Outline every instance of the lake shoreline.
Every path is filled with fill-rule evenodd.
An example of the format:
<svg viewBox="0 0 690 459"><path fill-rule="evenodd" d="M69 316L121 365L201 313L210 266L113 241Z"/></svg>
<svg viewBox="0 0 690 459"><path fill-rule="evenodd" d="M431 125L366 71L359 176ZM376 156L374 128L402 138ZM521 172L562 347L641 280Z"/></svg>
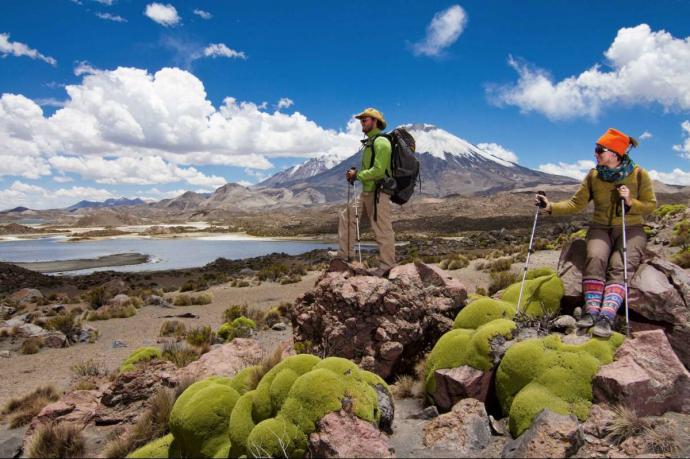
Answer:
<svg viewBox="0 0 690 459"><path fill-rule="evenodd" d="M151 256L139 253L120 253L91 258L60 260L32 262L14 262L15 265L37 272L45 274L57 273L109 267L125 266L141 264L149 262Z"/></svg>

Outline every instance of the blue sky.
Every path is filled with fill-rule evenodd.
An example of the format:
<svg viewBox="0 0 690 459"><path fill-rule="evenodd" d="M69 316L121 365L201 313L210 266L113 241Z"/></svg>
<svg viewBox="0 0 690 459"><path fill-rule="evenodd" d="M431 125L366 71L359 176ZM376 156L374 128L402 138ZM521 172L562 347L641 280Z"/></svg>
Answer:
<svg viewBox="0 0 690 459"><path fill-rule="evenodd" d="M347 125L352 115L368 105L381 109L392 125L410 122L432 123L473 143L495 143L517 155L521 165L580 177L591 163L593 142L610 126L634 136L646 135L633 158L668 183L690 184L690 1L528 2L285 2L90 0L4 0L0 10L0 209L22 204L37 208L68 204L83 198L99 199L123 195L160 199L182 190L211 190L226 181L252 182L316 154L345 155L355 150L357 132Z"/></svg>

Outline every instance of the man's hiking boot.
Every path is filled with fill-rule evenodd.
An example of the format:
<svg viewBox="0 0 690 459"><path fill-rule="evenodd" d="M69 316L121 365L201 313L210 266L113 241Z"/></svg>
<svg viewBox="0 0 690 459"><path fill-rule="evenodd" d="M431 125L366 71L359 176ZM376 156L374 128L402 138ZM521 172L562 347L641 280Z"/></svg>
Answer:
<svg viewBox="0 0 690 459"><path fill-rule="evenodd" d="M577 321L576 325L580 328L591 328L593 325L594 327L595 319L591 314L585 314L581 319Z"/></svg>
<svg viewBox="0 0 690 459"><path fill-rule="evenodd" d="M610 320L604 316L600 316L595 325L592 329L592 335L602 338L609 338L612 333L612 325Z"/></svg>

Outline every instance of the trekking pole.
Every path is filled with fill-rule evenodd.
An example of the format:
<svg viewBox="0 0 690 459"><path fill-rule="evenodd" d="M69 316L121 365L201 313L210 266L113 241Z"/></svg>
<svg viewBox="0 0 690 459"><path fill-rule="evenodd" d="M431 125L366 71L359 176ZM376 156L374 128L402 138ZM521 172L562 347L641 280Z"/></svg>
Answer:
<svg viewBox="0 0 690 459"><path fill-rule="evenodd" d="M628 281L627 258L627 247L626 220L625 200L621 197L622 226L623 248L624 279L625 299L624 298L625 304L626 332L626 336L630 336L629 314L628 299Z"/></svg>
<svg viewBox="0 0 690 459"><path fill-rule="evenodd" d="M523 294L526 277L528 270L529 262L534 240L537 224L540 209L544 208L546 205L543 201L539 200L536 211L531 235L526 260L524 267L519 295L516 312L516 315L518 315L520 311L520 306ZM541 191L538 191L537 195L546 196L545 192Z"/></svg>
<svg viewBox="0 0 690 459"><path fill-rule="evenodd" d="M347 261L350 262L351 260L350 231L350 219L351 213L350 209L351 195L351 187L354 185L348 181L347 202L347 233L346 231L347 239Z"/></svg>
<svg viewBox="0 0 690 459"><path fill-rule="evenodd" d="M359 259L359 263L362 263L361 245L360 230L360 225L358 209L359 207L359 198L361 197L361 193L358 197L356 189L356 185L352 184L355 191L355 206L356 228L356 234L358 250Z"/></svg>

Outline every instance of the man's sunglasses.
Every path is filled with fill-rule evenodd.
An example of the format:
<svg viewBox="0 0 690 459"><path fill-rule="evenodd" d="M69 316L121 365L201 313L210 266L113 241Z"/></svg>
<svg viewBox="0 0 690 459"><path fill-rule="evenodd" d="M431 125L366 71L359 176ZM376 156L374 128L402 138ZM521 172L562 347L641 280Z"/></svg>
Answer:
<svg viewBox="0 0 690 459"><path fill-rule="evenodd" d="M603 154L604 152L608 152L615 153L615 152L600 145L596 145L594 150L596 154Z"/></svg>

